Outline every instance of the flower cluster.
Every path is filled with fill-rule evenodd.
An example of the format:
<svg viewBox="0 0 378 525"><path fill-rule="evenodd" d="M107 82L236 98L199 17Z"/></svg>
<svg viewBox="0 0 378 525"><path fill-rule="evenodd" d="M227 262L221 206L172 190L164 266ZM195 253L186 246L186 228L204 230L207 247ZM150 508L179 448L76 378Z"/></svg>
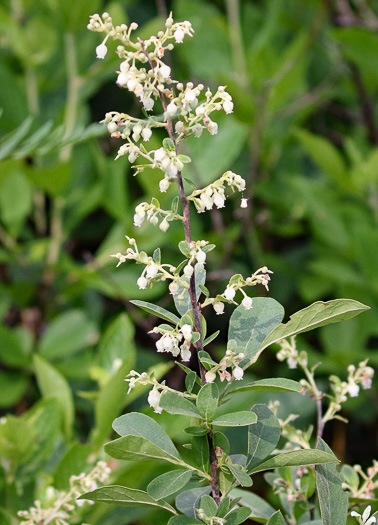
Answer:
<svg viewBox="0 0 378 525"><path fill-rule="evenodd" d="M76 508L82 506L86 500L76 500L82 493L94 490L98 488L97 482L103 483L107 481L111 471L105 462L100 461L91 472L87 474L83 473L78 476L71 476L70 481L70 490L67 492L57 490L52 487L48 487L46 491L45 499L42 504L41 500L34 501L35 506L26 511L19 511L18 515L23 521L23 525L44 525L50 523L56 523L56 525L68 525L68 520L73 515ZM87 502L93 505L93 502Z"/></svg>
<svg viewBox="0 0 378 525"><path fill-rule="evenodd" d="M192 343L196 338L191 325L185 324L180 327L174 328L165 324L154 328L150 333L156 333L161 335L160 339L156 342L157 351L161 353L166 352L171 353L176 358L180 353L182 361L186 362L190 360L191 356L190 348Z"/></svg>
<svg viewBox="0 0 378 525"><path fill-rule="evenodd" d="M117 46L117 53L122 61L118 72L117 83L120 87L125 88L136 95L143 104L146 111L152 111L156 99L160 97L161 93L167 93L171 90L165 84L171 84L171 68L161 60L164 56L166 50L171 51L174 47L174 43L182 43L185 36L193 36L193 29L189 21L174 23L170 15L166 21L164 31L160 31L157 36L153 36L145 40L138 39L134 42L131 38L131 33L139 27L135 22L128 27L124 24L117 26L113 25L112 19L107 12L102 15L96 14L90 17L88 29L95 32L101 32L106 34L104 41L96 49L97 58L104 58L107 52L106 43L109 38L120 41L121 45ZM150 68L136 67L137 61L143 64L149 63Z"/></svg>
<svg viewBox="0 0 378 525"><path fill-rule="evenodd" d="M184 219L182 216L172 210L168 211L161 209L159 201L155 198L153 198L151 203L143 202L138 205L135 209L134 219L134 226L139 227L143 224L146 220L155 226L159 223L159 219L163 218L160 223L159 227L161 231L166 232L170 225L170 221L175 220L179 220L183 221Z"/></svg>
<svg viewBox="0 0 378 525"><path fill-rule="evenodd" d="M215 516L213 516L209 517L202 508L197 508L199 509L195 509L196 511L197 518L207 525L222 525L226 523L227 523L227 519Z"/></svg>
<svg viewBox="0 0 378 525"><path fill-rule="evenodd" d="M144 372L140 374L134 370L131 370L129 374L126 376L125 381L129 383L128 394L130 393L132 389L139 385L145 386L150 385L153 387L150 391L147 399L148 403L154 410L158 414L162 413L162 409L160 406L160 399L164 392L173 392L177 394L178 392L165 385L165 381L159 383L153 375L153 372L150 373ZM195 395L179 393L184 397L191 399L196 397Z"/></svg>
<svg viewBox="0 0 378 525"><path fill-rule="evenodd" d="M255 286L259 284L263 285L268 291L268 284L270 280L270 274L274 273L265 266L264 266L245 279L239 274L234 275L230 280L224 292L218 295L214 298L207 297L202 306L203 307L212 304L217 315L220 315L224 313L224 303L226 302L234 304L237 304L234 299L238 290L242 293L243 297L241 304L246 310L250 310L253 306L253 299L251 298L244 292L243 287L250 286Z"/></svg>
<svg viewBox="0 0 378 525"><path fill-rule="evenodd" d="M308 493L309 477L314 477L314 474L312 470L305 467L297 467L292 469L292 473L290 477L281 477L278 473L269 478L275 494L284 493L287 499L288 503L292 503L304 501L307 501L308 497Z"/></svg>
<svg viewBox="0 0 378 525"><path fill-rule="evenodd" d="M352 497L358 499L370 499L374 498L374 492L378 487L378 461L373 459L373 465L367 468L366 474L360 465L354 465L354 467L345 466L343 470L347 469L347 474L344 475L345 481L343 484L343 488L347 490Z"/></svg>
<svg viewBox="0 0 378 525"><path fill-rule="evenodd" d="M226 198L225 190L228 185L233 191L243 191L246 185L245 181L241 176L236 174L231 171L227 171L217 180L213 183L199 190L195 190L192 194L188 196L188 200L193 202L198 212L201 213L207 210L211 210L215 204L218 209L224 207Z"/></svg>
<svg viewBox="0 0 378 525"><path fill-rule="evenodd" d="M218 375L222 382L225 380L230 382L232 378L235 380L241 380L244 375L244 371L239 365L240 361L245 357L244 353L237 353L229 349L228 349L219 364L207 358L201 358L201 362L209 367L209 368L205 375L205 379L207 383L213 383ZM228 372L226 368L232 368L232 373Z"/></svg>

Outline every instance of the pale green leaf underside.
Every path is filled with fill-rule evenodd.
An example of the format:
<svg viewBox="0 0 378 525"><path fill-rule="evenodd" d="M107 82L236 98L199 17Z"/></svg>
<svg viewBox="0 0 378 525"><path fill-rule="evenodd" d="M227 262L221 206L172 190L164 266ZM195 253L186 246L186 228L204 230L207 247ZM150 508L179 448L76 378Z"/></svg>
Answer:
<svg viewBox="0 0 378 525"><path fill-rule="evenodd" d="M274 413L264 404L256 404L251 409L257 415L258 419L256 424L249 427L248 432L248 457L247 464L249 468L252 468L260 463L274 451L279 441L281 433L280 423Z"/></svg>
<svg viewBox="0 0 378 525"><path fill-rule="evenodd" d="M131 435L136 436L140 436L150 441L169 455L177 458L180 457L178 452L169 436L157 422L148 416L144 414L136 412L132 412L121 416L113 421L113 429L121 436L126 436Z"/></svg>
<svg viewBox="0 0 378 525"><path fill-rule="evenodd" d="M285 521L280 511L277 511L272 515L266 525L285 525L286 522Z"/></svg>
<svg viewBox="0 0 378 525"><path fill-rule="evenodd" d="M180 461L177 455L173 455L166 452L160 448L154 443L151 441L138 435L129 435L117 439L111 442L107 443L104 447L105 452L114 458L131 461L139 461L155 459L161 459L176 464Z"/></svg>
<svg viewBox="0 0 378 525"><path fill-rule="evenodd" d="M346 523L348 511L348 495L342 490L343 476L337 470L335 464L321 465L316 466L316 478L318 495L323 525L343 525ZM317 449L327 452L333 455L332 451L320 437L318 440Z"/></svg>
<svg viewBox="0 0 378 525"><path fill-rule="evenodd" d="M115 485L113 486L105 486L83 495L78 498L86 500L97 501L108 503L114 503L129 507L150 507L155 508L157 507L162 508L174 514L177 514L173 507L164 501L154 499L145 492L140 490Z"/></svg>
<svg viewBox="0 0 378 525"><path fill-rule="evenodd" d="M176 315L161 307L151 303L139 300L131 300L130 302L135 305L139 307L148 313L156 316L166 321L171 322L174 324L178 324L180 320Z"/></svg>
<svg viewBox="0 0 378 525"><path fill-rule="evenodd" d="M184 415L192 417L202 418L198 410L194 404L187 399L172 392L166 392L161 396L159 404L162 409L171 414L178 415Z"/></svg>
<svg viewBox="0 0 378 525"><path fill-rule="evenodd" d="M189 481L192 475L192 472L186 469L180 469L169 472L167 472L159 476L149 483L147 490L148 494L156 500L163 499L173 494L185 486Z"/></svg>
<svg viewBox="0 0 378 525"><path fill-rule="evenodd" d="M231 348L230 342L233 346L233 350L237 352L244 352L245 358L241 363L242 367L249 361L253 360L267 336L280 324L284 316L284 309L278 302L271 298L261 297L253 299L253 309L247 310L242 306L237 307L234 311L230 319L228 339L228 343Z"/></svg>
<svg viewBox="0 0 378 525"><path fill-rule="evenodd" d="M284 378L270 378L268 379L264 379L253 382L234 389L233 391L227 393L226 395L230 395L236 393L248 391L272 391L291 392L295 392L299 393L301 391L302 387L299 382L290 379Z"/></svg>
<svg viewBox="0 0 378 525"><path fill-rule="evenodd" d="M294 466L302 466L327 463L337 463L338 461L336 457L332 454L318 450L310 449L301 449L303 450L292 451L279 454L258 465L249 472L251 473L255 473L279 467Z"/></svg>
<svg viewBox="0 0 378 525"><path fill-rule="evenodd" d="M256 423L258 417L253 412L247 411L240 411L232 413L225 414L214 419L212 423L215 426L231 427L246 426Z"/></svg>
<svg viewBox="0 0 378 525"><path fill-rule="evenodd" d="M263 342L259 352L272 344L285 338L329 324L349 319L370 308L367 306L357 301L348 299L338 299L327 302L318 301L306 308L297 312L291 316L289 321L285 324L281 324L270 333Z"/></svg>

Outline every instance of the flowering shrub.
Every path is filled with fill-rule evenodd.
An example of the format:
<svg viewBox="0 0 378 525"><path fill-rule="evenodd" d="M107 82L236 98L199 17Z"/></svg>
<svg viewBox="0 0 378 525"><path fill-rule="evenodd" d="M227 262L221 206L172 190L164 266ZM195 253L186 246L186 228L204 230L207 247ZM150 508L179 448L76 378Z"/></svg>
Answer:
<svg viewBox="0 0 378 525"><path fill-rule="evenodd" d="M185 238L177 245L184 259L177 266L164 261L159 247L150 255L139 249L135 238L127 237L129 246L124 253L113 254L118 266L132 259L143 268L136 284L143 291L160 281L167 284L178 314L151 303L135 300L133 304L164 321L150 331L158 336L155 350L171 354L185 373L185 388L181 391L159 381L152 372L130 370L126 375L129 395L137 385L149 386L148 403L156 414L166 413L191 418L186 429L188 453L180 452L156 419L142 413L130 412L114 420L113 428L119 437L105 445L105 452L117 460L142 461L158 459L175 467L152 480L144 491L117 485L99 488L82 484L80 489L88 491L78 500L111 502L128 507L141 506L165 510L169 525L216 524L239 524L251 517L271 525L318 523L344 525L347 519L349 500L352 506L370 497L377 484L378 467L375 462L366 475L362 470L345 466L341 475L336 469L337 458L322 438L324 425L333 418L339 418L341 404L358 395L360 386L370 388L373 369L364 362L349 367L347 382L333 375L330 379L332 394L321 392L314 379L315 367L309 368L307 354L296 349L295 335L315 328L353 317L367 309L362 303L346 299L315 303L293 315L288 322L282 323L285 311L278 302L268 297L250 297L245 290L253 286L268 287L272 272L264 265L245 278L239 274L232 276L225 289L213 297L206 285L206 255L216 247L207 241L192 239L190 213L224 208L228 196L241 191L241 208L249 204L243 194L247 183L240 175L227 171L218 180L200 189L184 178L185 167L192 159L180 152L181 145L190 135L200 139L202 133L217 134L219 125L209 117L216 111L233 112L233 101L223 85L214 94L202 85L184 84L172 78L171 68L164 61L167 52L195 33L189 21L177 23L169 16L162 31L146 40L131 38L137 24L114 26L108 13L92 15L88 29L106 34L104 40L96 49L97 58L106 59L108 40L118 40L117 54L121 61L116 82L119 87L133 93L144 107L145 119L135 118L125 113L107 112L104 121L112 137L122 140L116 159L126 155L130 163L143 162L134 166L136 176L149 167L161 173L158 189L164 194L174 183L178 192L169 209L162 209L157 198L138 204L134 214L134 226L140 227L147 222L167 233L173 220L182 222ZM232 411L230 402L234 396L253 391L308 393L316 400L318 418L315 436L312 429L299 431L290 425L295 416L291 414L282 421L278 416L278 403L256 404L248 410ZM290 368L300 365L306 377L300 382L284 378L271 378L250 382L244 380L244 372L259 359L263 351L276 342L282 347L276 358L287 361ZM217 362L204 348L217 337L218 332L208 335L204 311L211 304L217 315L223 315L226 304L236 306L230 318L227 347L223 357ZM47 523L54 519L64 525L72 508L68 501L78 494L76 487L67 495L57 495L60 515L54 518L36 504L36 508L19 514L28 523ZM280 499L280 510L262 504L259 497L244 488L252 486L254 474L267 471L266 479ZM248 436L248 445L232 454L226 430L242 428ZM167 135L157 149L147 149L154 129L164 130ZM368 507L361 515L353 509L351 516L366 525L376 523ZM329 405L323 416L323 397L329 398ZM316 448L311 446L316 436ZM364 480L361 487L358 475Z"/></svg>

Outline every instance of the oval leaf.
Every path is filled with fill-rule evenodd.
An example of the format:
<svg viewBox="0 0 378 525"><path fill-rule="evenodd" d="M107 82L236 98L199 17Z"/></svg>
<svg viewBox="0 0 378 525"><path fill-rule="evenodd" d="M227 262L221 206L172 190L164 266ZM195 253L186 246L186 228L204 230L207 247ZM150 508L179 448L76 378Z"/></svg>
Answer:
<svg viewBox="0 0 378 525"><path fill-rule="evenodd" d="M219 389L215 383L208 383L203 386L199 392L196 403L198 409L201 415L206 421L210 422L214 419L216 410L218 405L219 393Z"/></svg>
<svg viewBox="0 0 378 525"><path fill-rule="evenodd" d="M286 525L286 523L280 511L276 511L271 517L267 523L267 525Z"/></svg>
<svg viewBox="0 0 378 525"><path fill-rule="evenodd" d="M185 415L187 416L201 418L201 416L195 405L187 399L179 395L172 392L166 392L161 396L160 400L159 405L162 409L171 414L180 415Z"/></svg>
<svg viewBox="0 0 378 525"><path fill-rule="evenodd" d="M165 501L157 501L147 494L145 491L129 488L122 486L112 485L114 486L105 486L82 495L78 499L83 500L98 501L108 503L114 503L129 507L139 507L162 508L174 514L177 512Z"/></svg>
<svg viewBox="0 0 378 525"><path fill-rule="evenodd" d="M293 392L301 392L302 388L301 384L298 382L290 379L282 378L271 378L267 379L264 379L253 382L234 389L233 391L227 393L226 395L230 395L234 393L249 391L270 391Z"/></svg>
<svg viewBox="0 0 378 525"><path fill-rule="evenodd" d="M246 426L256 423L258 417L253 412L247 411L238 411L240 412L235 412L227 414L220 416L213 420L212 424L215 426L231 427Z"/></svg>
<svg viewBox="0 0 378 525"><path fill-rule="evenodd" d="M264 404L257 404L252 407L253 412L256 413L258 419L256 424L250 426L248 430L248 458L247 465L252 468L263 461L268 456L272 453L279 441L281 432L281 428L278 420L274 413Z"/></svg>
<svg viewBox="0 0 378 525"><path fill-rule="evenodd" d="M317 489L321 513L322 521L324 525L343 525L347 522L348 508L348 495L342 490L343 476L337 470L336 465L332 464L326 465L317 465L315 470L316 474ZM317 449L333 455L332 451L322 439L318 437ZM338 461L336 457L334 455L335 461Z"/></svg>
<svg viewBox="0 0 378 525"><path fill-rule="evenodd" d="M192 472L186 469L180 469L169 472L163 474L154 479L147 487L148 494L156 500L163 499L175 493L186 485L190 481L192 474Z"/></svg>
<svg viewBox="0 0 378 525"><path fill-rule="evenodd" d="M169 455L175 457L180 458L179 454L173 443L168 435L160 425L154 420L145 414L134 412L123 415L113 421L113 429L121 436L126 436L130 435L143 437L155 444Z"/></svg>
<svg viewBox="0 0 378 525"><path fill-rule="evenodd" d="M253 299L253 309L247 310L241 305L235 309L230 319L228 339L228 344L233 343L233 350L236 352L243 352L246 358L240 363L243 367L248 361L252 361L261 347L262 343L267 337L281 322L284 316L284 309L278 302L271 298L262 297L258 297Z"/></svg>
<svg viewBox="0 0 378 525"><path fill-rule="evenodd" d="M154 315L166 321L171 322L175 324L178 324L180 320L176 315L161 307L151 303L139 300L131 300L130 302L135 305L139 307L150 314Z"/></svg>
<svg viewBox="0 0 378 525"><path fill-rule="evenodd" d="M179 460L176 455L169 454L151 441L138 435L129 435L117 439L104 445L104 449L106 453L115 458L131 461L139 461L157 459L168 461L175 464L179 463Z"/></svg>
<svg viewBox="0 0 378 525"><path fill-rule="evenodd" d="M279 467L313 465L327 463L337 463L339 460L332 454L318 450L312 449L301 449L303 450L292 451L279 454L273 457L261 464L251 470L250 473L254 473Z"/></svg>
<svg viewBox="0 0 378 525"><path fill-rule="evenodd" d="M281 324L270 333L263 342L255 358L248 364L252 364L263 350L272 344L285 338L329 324L349 319L371 308L357 301L349 299L338 299L333 301L323 302L319 301L314 303L308 307L292 315L286 324Z"/></svg>
<svg viewBox="0 0 378 525"><path fill-rule="evenodd" d="M203 524L203 522L194 518L189 517L184 515L180 515L176 516L173 516L169 521L167 525L194 525Z"/></svg>
<svg viewBox="0 0 378 525"><path fill-rule="evenodd" d="M183 492L176 497L175 504L177 509L184 514L194 519L195 515L195 508L198 508L198 504L202 496L206 494L210 494L211 490L210 486L207 487L191 489Z"/></svg>
<svg viewBox="0 0 378 525"><path fill-rule="evenodd" d="M251 514L251 510L249 508L245 507L241 507L231 511L230 513L226 515L226 521L227 525L239 525L243 523L249 518Z"/></svg>

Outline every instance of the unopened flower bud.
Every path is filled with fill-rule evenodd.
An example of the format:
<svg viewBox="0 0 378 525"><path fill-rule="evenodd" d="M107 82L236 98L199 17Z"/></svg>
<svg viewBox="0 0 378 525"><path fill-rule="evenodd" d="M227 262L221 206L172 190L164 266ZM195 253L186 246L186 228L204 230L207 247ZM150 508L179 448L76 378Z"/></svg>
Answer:
<svg viewBox="0 0 378 525"><path fill-rule="evenodd" d="M164 218L159 227L160 230L164 232L166 232L169 228L169 223L166 218Z"/></svg>
<svg viewBox="0 0 378 525"><path fill-rule="evenodd" d="M96 57L99 59L104 59L106 55L108 50L106 45L103 43L96 47Z"/></svg>

